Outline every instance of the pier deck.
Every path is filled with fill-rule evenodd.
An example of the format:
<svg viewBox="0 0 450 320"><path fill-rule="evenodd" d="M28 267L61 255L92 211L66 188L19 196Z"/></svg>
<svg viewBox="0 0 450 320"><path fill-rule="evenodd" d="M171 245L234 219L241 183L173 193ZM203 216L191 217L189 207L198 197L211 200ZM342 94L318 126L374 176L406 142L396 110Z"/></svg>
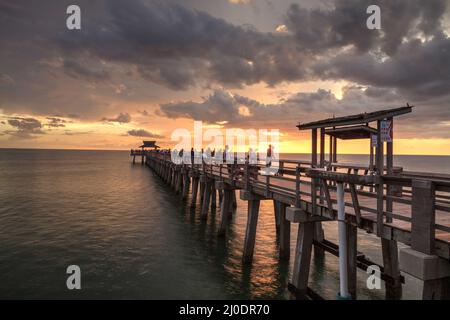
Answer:
<svg viewBox="0 0 450 320"><path fill-rule="evenodd" d="M274 202L275 216L279 241L280 258L289 258L289 232L291 223L300 223L295 265L303 265L298 270L298 274L290 284L290 289L300 297L311 290L307 287L307 273L301 259L309 261L308 254L312 247L319 254L323 249L339 256L339 247L322 237L320 222L337 221L337 206L336 183L344 181L345 221L348 226L349 242L347 250L351 253L349 263L354 273L350 292L356 297L356 267L365 269L374 263L366 259L363 253L357 252L356 229L358 228L377 235L388 249L393 242L396 246L390 250L383 249L382 279L386 281L387 298L398 298L401 294L401 284L404 280L400 273L400 267L396 242L402 243L448 263L450 256L450 177L446 175L431 175L398 170L396 175L374 176L369 167L358 165L332 164L325 170L312 167L309 161L278 160L279 170L268 174L264 161L256 165L241 163L232 165L215 161L194 165L187 163L176 164L171 161L170 154L156 151L147 151L145 163L151 168L176 190L185 199L191 187L193 206L199 194L202 216L207 219L209 207L215 204L217 192L219 195L219 204L222 220L219 235L223 236L226 232L227 222L234 192L239 189L241 198L249 202L249 208L245 246L243 252L243 262L251 263L253 252L259 209L259 201L270 200ZM443 283L433 283L432 293L446 285L448 278ZM312 236L310 249L301 246L308 241L303 237L308 234ZM423 182L431 188L417 188L416 184ZM450 274L450 267L445 263L445 274ZM383 187L382 199L378 190ZM309 226L313 229L309 232L304 230ZM429 298L424 289L423 298ZM289 214L289 210L293 210L295 216ZM383 209L380 215L380 203ZM306 280L298 275L306 276Z"/></svg>

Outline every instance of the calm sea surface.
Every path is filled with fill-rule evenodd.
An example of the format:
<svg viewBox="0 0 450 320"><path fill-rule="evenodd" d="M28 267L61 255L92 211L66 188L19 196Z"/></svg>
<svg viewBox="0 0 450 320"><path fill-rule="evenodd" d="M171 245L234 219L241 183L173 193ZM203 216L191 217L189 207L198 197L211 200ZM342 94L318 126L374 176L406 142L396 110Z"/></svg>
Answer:
<svg viewBox="0 0 450 320"><path fill-rule="evenodd" d="M246 220L246 205L238 199L238 206L225 239L217 238L220 212L212 213L206 222L200 220L198 209L192 211L179 197L145 166L132 165L128 152L96 151L0 150L0 298L97 298L178 299L242 299L251 298L290 299L287 284L291 276L293 259L289 262L278 262L274 223L273 204L269 201L262 201L253 266L242 266L241 260ZM338 259L327 253L324 259L313 259L309 285L325 298L335 299L339 284ZM394 161L406 170L450 172L450 157L398 156ZM360 232L358 249L377 262L381 262L381 243L376 237ZM70 291L66 288L66 267L72 264L79 265L81 269L82 289ZM366 273L358 271L359 299L384 299L384 290L366 290ZM406 275L404 298L417 298L419 283ZM326 238L336 240L336 223L324 223ZM345 156L338 160L356 163L366 162L367 156ZM297 229L293 224L291 240L292 258L294 252ZM292 157L307 159L305 155L286 155Z"/></svg>

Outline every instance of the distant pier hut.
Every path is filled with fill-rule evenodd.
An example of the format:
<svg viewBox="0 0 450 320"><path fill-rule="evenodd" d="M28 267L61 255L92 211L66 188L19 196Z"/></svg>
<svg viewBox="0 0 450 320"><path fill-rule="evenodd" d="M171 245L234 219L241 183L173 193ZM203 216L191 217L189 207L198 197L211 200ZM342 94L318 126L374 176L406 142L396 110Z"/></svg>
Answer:
<svg viewBox="0 0 450 320"><path fill-rule="evenodd" d="M145 156L146 152L152 150L156 150L160 148L157 144L156 146L156 141L146 141L144 140L142 145L138 147L141 149L136 149L138 150L132 149L129 155L133 157L133 164L135 164L135 160L136 156L141 156L141 164L144 164L145 160Z"/></svg>

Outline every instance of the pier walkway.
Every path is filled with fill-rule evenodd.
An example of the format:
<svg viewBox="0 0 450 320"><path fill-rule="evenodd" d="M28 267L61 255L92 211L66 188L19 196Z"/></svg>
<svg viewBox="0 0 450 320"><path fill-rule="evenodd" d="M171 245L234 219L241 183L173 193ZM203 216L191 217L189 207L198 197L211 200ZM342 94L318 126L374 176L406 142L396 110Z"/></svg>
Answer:
<svg viewBox="0 0 450 320"><path fill-rule="evenodd" d="M312 129L312 161L300 161L281 159L271 159L278 164L278 170L268 170L265 160L250 165L247 159L228 164L216 159L197 159L192 165L190 156L177 163L173 162L169 153L156 150L145 151L145 163L153 170L185 200L191 191L191 206L201 205L201 218L207 219L210 208L218 205L222 214L218 236L226 236L227 226L238 191L240 199L248 202L248 217L242 258L244 263L251 263L255 245L260 201L273 200L280 259L290 259L290 227L293 222L299 224L293 274L289 287L298 298L308 298L308 280L312 249L316 255L327 251L340 257L340 296L344 298L356 298L356 268L366 269L373 265L357 247L357 228L380 237L384 265L380 266L386 289L386 299L397 299L401 297L403 278L400 271L405 272L423 281L422 299L449 299L450 293L450 175L410 172L393 166L392 155L392 141L388 142L387 165L383 163L380 119L388 119L411 110L409 106L376 114L364 114L362 120L352 116L345 119L339 118L298 126ZM369 137L379 135L375 145L376 159L371 146L371 162L368 166L357 164L341 164L336 161L337 139ZM325 239L321 223L336 221L339 232L339 245ZM377 129L348 126L349 118L354 123L378 121ZM325 134L330 134L330 161L325 161ZM320 162L317 156L317 125L325 125L320 128ZM410 247L398 251L397 242ZM331 125L334 131L324 128ZM339 129L339 120L344 127Z"/></svg>

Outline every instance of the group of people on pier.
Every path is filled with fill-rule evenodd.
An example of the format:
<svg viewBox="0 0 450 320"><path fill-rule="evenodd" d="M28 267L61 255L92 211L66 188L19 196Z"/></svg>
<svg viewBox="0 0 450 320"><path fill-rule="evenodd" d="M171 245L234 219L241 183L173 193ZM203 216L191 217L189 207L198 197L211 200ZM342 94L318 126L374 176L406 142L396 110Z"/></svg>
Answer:
<svg viewBox="0 0 450 320"><path fill-rule="evenodd" d="M270 166L275 159L274 146L269 145L265 155L265 157L258 156L258 151L250 148L248 152L240 152L232 151L227 144L223 149L218 150L209 148L198 150L191 148L190 152L186 152L183 148L179 150L176 149L172 150L170 149L156 150L157 153L166 154L170 155L173 162L180 164L207 164L216 163L239 164L245 163L247 160L249 164L257 164L258 161L265 160L266 166Z"/></svg>

